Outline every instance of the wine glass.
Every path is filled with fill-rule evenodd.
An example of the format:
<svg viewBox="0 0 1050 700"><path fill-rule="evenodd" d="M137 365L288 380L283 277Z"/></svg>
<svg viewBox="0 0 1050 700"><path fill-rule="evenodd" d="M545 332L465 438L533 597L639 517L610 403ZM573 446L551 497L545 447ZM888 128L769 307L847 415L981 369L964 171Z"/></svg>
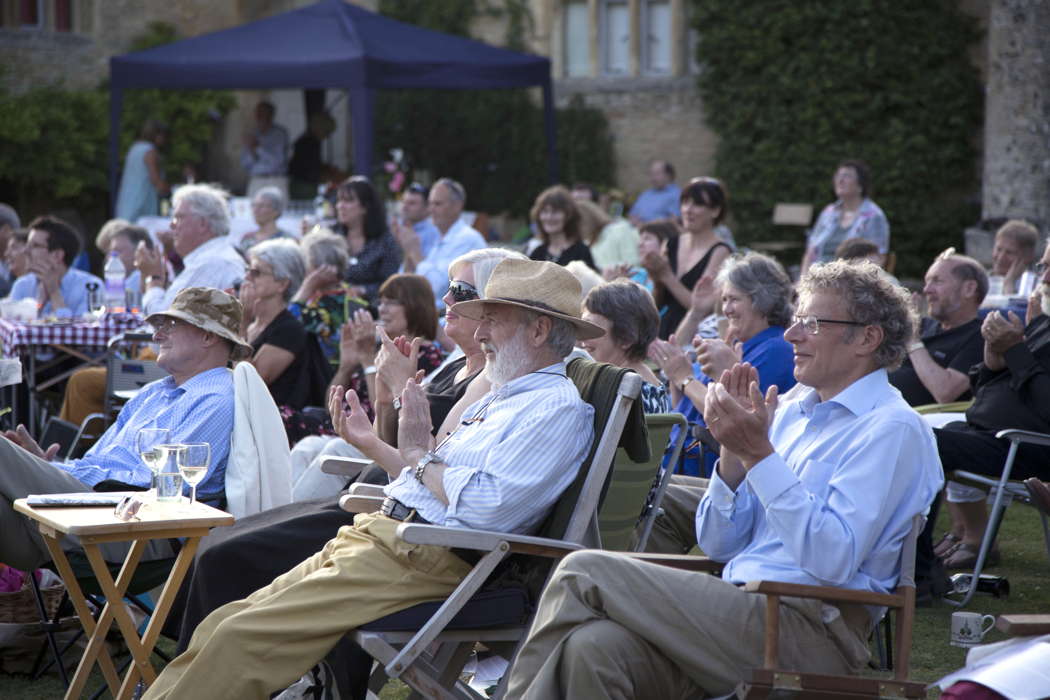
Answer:
<svg viewBox="0 0 1050 700"><path fill-rule="evenodd" d="M196 487L204 478L207 473L210 462L210 445L206 443L184 443L177 457L179 471L185 483L190 484L191 488L191 507L196 501Z"/></svg>
<svg viewBox="0 0 1050 700"><path fill-rule="evenodd" d="M144 428L139 430L136 439L136 449L142 460L152 473L151 490L155 496L154 486L160 469L166 456L160 446L171 442L171 430L161 428Z"/></svg>

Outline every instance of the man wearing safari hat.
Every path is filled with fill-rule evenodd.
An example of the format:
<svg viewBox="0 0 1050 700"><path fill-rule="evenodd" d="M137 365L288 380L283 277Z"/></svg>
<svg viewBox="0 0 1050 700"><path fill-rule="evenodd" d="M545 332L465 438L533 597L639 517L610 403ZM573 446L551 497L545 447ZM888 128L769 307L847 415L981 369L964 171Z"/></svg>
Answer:
<svg viewBox="0 0 1050 700"><path fill-rule="evenodd" d="M21 425L0 439L0 561L21 570L33 570L51 558L31 521L13 510L13 501L28 495L92 491L99 482L110 480L141 487L149 487L152 474L140 459L136 446L137 433L144 428L170 428L172 442L208 442L211 446L211 466L197 492L204 497L222 492L234 413L233 375L227 368L228 361L249 355L250 347L239 335L242 309L239 300L217 289L194 287L180 291L167 311L149 316L147 321L155 327L154 340L159 348L157 363L171 375L146 385L121 411L117 419L82 458L68 462L50 461L59 449L57 444L43 450Z"/></svg>
<svg viewBox="0 0 1050 700"><path fill-rule="evenodd" d="M381 510L357 515L352 526L342 527L322 550L249 597L218 608L198 625L186 651L173 660L147 691L145 698L264 698L292 683L322 659L347 631L418 603L447 597L470 570L470 564L450 549L398 541L395 528L404 521L517 533L534 532L565 488L573 481L593 439L593 411L567 377L563 360L578 339L599 337L604 331L580 319L581 288L573 274L550 262L509 259L498 263L485 289L485 299L456 303L455 313L482 321L475 336L485 350L492 391L465 409L460 426L434 443L429 410L421 385L409 380L401 396L397 449L393 448L377 462L392 478ZM342 410L342 387L335 387L331 398L336 421L346 434L372 431L353 390L344 394L350 410Z"/></svg>

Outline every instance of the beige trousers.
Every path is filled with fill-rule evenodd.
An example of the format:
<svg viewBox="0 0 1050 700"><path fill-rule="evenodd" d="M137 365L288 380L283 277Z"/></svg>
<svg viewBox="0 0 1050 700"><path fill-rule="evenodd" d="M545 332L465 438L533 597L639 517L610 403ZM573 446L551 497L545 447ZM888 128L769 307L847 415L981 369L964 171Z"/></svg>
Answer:
<svg viewBox="0 0 1050 700"><path fill-rule="evenodd" d="M562 561L545 590L528 637L513 666L507 698L537 700L560 698L691 698L727 694L756 667L762 666L765 611L765 596L747 592L716 577L641 562L626 555L591 550L574 553ZM814 601L787 599L781 604L780 666L837 675L859 669L867 659L866 629L851 629L837 611ZM835 616L827 624L822 619L831 613Z"/></svg>
<svg viewBox="0 0 1050 700"><path fill-rule="evenodd" d="M186 651L171 662L144 695L150 700L181 698L203 700L207 698L266 699L274 691L287 687L323 658L345 633L359 626L414 605L447 597L471 568L446 548L403 543L394 534L399 522L378 514L360 514L319 552L243 600L232 602L214 611L197 628Z"/></svg>
<svg viewBox="0 0 1050 700"><path fill-rule="evenodd" d="M673 475L668 484L661 502L662 513L654 522L645 548L646 552L680 554L689 552L697 543L695 524L696 514L699 503L708 487L708 479L684 475ZM632 538L631 545L633 549L637 540Z"/></svg>

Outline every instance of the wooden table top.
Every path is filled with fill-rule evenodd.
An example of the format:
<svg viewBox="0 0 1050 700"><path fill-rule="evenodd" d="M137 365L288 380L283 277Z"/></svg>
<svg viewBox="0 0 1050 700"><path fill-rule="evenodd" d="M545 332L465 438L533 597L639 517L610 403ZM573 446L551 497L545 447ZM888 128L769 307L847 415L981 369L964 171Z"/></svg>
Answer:
<svg viewBox="0 0 1050 700"><path fill-rule="evenodd" d="M75 536L128 534L128 539L136 539L155 531L173 531L232 525L236 518L230 514L199 502L192 505L186 500L175 503L147 501L139 511L137 519L123 521L114 516L112 507L58 507L32 508L22 498L14 502L15 510L38 522L46 525L59 532Z"/></svg>

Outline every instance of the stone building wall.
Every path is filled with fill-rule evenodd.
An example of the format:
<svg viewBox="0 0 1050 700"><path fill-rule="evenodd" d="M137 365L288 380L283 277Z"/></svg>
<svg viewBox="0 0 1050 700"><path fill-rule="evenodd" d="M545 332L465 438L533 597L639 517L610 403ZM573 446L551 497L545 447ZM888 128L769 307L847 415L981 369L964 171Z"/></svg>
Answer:
<svg viewBox="0 0 1050 700"><path fill-rule="evenodd" d="M1004 217L1025 218L1038 226L1045 236L1050 225L1050 40L1050 4L1044 0L992 0L989 22L988 62L985 122L985 148L982 209L984 218Z"/></svg>

